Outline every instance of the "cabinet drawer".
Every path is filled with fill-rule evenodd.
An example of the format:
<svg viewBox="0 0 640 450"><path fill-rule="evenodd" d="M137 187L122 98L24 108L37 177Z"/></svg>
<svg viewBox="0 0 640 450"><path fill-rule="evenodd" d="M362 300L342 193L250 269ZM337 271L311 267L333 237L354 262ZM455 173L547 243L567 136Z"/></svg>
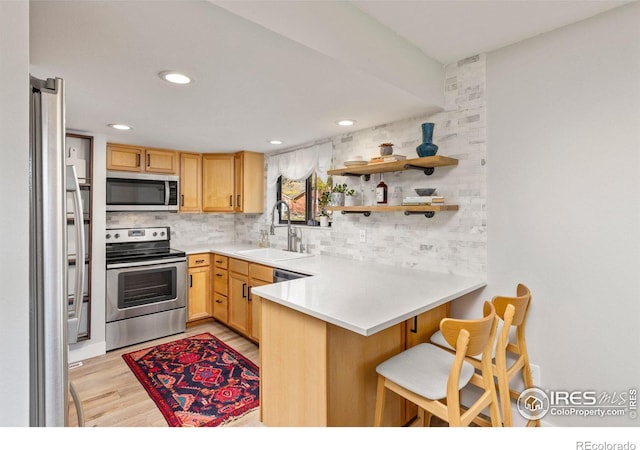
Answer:
<svg viewBox="0 0 640 450"><path fill-rule="evenodd" d="M202 253L200 254L188 255L188 267L198 267L209 266L210 262L210 253Z"/></svg>
<svg viewBox="0 0 640 450"><path fill-rule="evenodd" d="M228 301L227 297L219 294L215 294L213 298L213 314L214 318L224 323L228 323Z"/></svg>
<svg viewBox="0 0 640 450"><path fill-rule="evenodd" d="M228 267L228 257L217 254L215 254L214 257L214 264L215 266L220 268L227 269Z"/></svg>
<svg viewBox="0 0 640 450"><path fill-rule="evenodd" d="M226 296L228 295L228 271L224 269L218 267L214 267L214 272L213 270L214 275L213 280L214 288L214 292Z"/></svg>
<svg viewBox="0 0 640 450"><path fill-rule="evenodd" d="M248 275L248 270L249 262L240 260L232 258L229 261L229 269L233 272L244 275Z"/></svg>
<svg viewBox="0 0 640 450"><path fill-rule="evenodd" d="M249 267L249 278L264 281L268 283L273 283L273 267L264 266L259 264L252 263Z"/></svg>

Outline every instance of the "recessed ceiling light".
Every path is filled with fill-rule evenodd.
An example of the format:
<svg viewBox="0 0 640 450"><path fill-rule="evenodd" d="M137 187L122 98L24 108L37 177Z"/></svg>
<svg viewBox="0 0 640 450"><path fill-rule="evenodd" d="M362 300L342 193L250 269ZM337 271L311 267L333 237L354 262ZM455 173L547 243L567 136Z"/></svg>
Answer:
<svg viewBox="0 0 640 450"><path fill-rule="evenodd" d="M348 119L344 119L336 122L338 125L343 126L351 126L355 124L357 122L354 120Z"/></svg>
<svg viewBox="0 0 640 450"><path fill-rule="evenodd" d="M191 83L192 82L191 78L183 74L177 72L171 71L164 71L159 73L159 76L163 79L169 82L182 85Z"/></svg>
<svg viewBox="0 0 640 450"><path fill-rule="evenodd" d="M271 140L267 142L273 145L279 145L283 144L283 141L279 140Z"/></svg>
<svg viewBox="0 0 640 450"><path fill-rule="evenodd" d="M109 124L108 126L115 129L120 130L131 130L132 128L131 126L124 124Z"/></svg>

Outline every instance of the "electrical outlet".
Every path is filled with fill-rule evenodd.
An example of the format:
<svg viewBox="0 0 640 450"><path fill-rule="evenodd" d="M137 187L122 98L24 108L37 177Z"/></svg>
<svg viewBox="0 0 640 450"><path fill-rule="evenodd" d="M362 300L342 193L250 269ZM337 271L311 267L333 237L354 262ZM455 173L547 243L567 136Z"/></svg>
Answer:
<svg viewBox="0 0 640 450"><path fill-rule="evenodd" d="M359 239L361 243L362 243L366 242L366 230L362 229L359 232Z"/></svg>
<svg viewBox="0 0 640 450"><path fill-rule="evenodd" d="M201 231L203 232L207 232L208 230L208 224L205 222L204 221L201 225Z"/></svg>

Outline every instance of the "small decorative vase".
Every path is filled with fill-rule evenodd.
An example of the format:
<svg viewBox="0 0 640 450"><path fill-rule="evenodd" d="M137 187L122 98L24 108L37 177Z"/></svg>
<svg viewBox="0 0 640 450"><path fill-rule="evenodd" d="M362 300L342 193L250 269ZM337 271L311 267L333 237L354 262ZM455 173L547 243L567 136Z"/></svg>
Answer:
<svg viewBox="0 0 640 450"><path fill-rule="evenodd" d="M323 227L328 227L328 216L320 216L320 226Z"/></svg>
<svg viewBox="0 0 640 450"><path fill-rule="evenodd" d="M419 157L434 156L437 152L438 146L432 143L433 133L435 123L424 123L421 125L422 131L422 137L423 143L416 148L417 153Z"/></svg>
<svg viewBox="0 0 640 450"><path fill-rule="evenodd" d="M345 194L341 192L335 192L331 193L331 204L334 206L344 206L345 202Z"/></svg>

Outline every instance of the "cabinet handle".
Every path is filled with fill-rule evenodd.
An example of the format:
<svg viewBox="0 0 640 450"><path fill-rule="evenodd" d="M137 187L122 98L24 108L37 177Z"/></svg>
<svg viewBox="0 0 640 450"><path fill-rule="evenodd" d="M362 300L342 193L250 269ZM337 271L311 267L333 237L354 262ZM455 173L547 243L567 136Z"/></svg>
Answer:
<svg viewBox="0 0 640 450"><path fill-rule="evenodd" d="M222 264L223 261L219 260L214 261L219 264Z"/></svg>
<svg viewBox="0 0 640 450"><path fill-rule="evenodd" d="M224 275L221 273L216 273L215 275L218 277L222 277Z"/></svg>
<svg viewBox="0 0 640 450"><path fill-rule="evenodd" d="M249 286L248 291L248 301L252 301L251 294L251 288L253 287Z"/></svg>
<svg viewBox="0 0 640 450"><path fill-rule="evenodd" d="M218 299L216 299L216 303L220 304L223 303L222 300Z"/></svg>
<svg viewBox="0 0 640 450"><path fill-rule="evenodd" d="M192 282L193 280L192 281L192 276L190 273L189 277L190 279L189 283L189 287L191 288L193 284Z"/></svg>
<svg viewBox="0 0 640 450"><path fill-rule="evenodd" d="M237 205L236 205L239 209L240 205L240 198L241 198L239 194L237 196Z"/></svg>
<svg viewBox="0 0 640 450"><path fill-rule="evenodd" d="M417 316L414 316L413 319L413 326L410 330L410 332L416 334L418 330L417 329Z"/></svg>
<svg viewBox="0 0 640 450"><path fill-rule="evenodd" d="M231 194L229 197L229 206L232 207L233 205L233 197Z"/></svg>
<svg viewBox="0 0 640 450"><path fill-rule="evenodd" d="M141 156L142 155L138 154L136 156L136 167L140 167L141 163Z"/></svg>
<svg viewBox="0 0 640 450"><path fill-rule="evenodd" d="M181 206L184 207L184 194L182 194L181 197Z"/></svg>
<svg viewBox="0 0 640 450"><path fill-rule="evenodd" d="M150 161L150 155L148 154L146 155L147 167L150 167L151 166Z"/></svg>
<svg viewBox="0 0 640 450"><path fill-rule="evenodd" d="M242 298L247 298L246 290L247 284L245 283L243 283L242 288Z"/></svg>
<svg viewBox="0 0 640 450"><path fill-rule="evenodd" d="M206 260L202 259L198 259L200 260L196 260L196 264L202 263Z"/></svg>

